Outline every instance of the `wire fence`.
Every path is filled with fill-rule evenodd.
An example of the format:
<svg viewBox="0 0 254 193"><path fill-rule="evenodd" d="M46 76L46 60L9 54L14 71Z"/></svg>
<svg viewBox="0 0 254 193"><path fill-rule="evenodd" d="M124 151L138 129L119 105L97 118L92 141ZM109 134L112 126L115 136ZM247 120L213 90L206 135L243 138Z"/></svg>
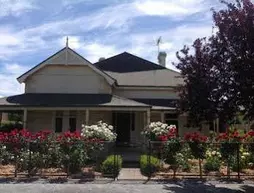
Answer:
<svg viewBox="0 0 254 193"><path fill-rule="evenodd" d="M55 141L44 142L27 141L15 143L0 143L0 177L12 177L16 178L23 177L29 178L34 177L46 178L55 177L76 178L90 180L110 178L116 180L118 179L119 172L126 157L121 158L125 153L124 147L120 152L115 142L99 142L79 141L76 143L59 143ZM140 144L142 151L138 152L140 157L139 159L135 161L141 172L148 180L152 179L161 180L172 178L190 178L188 177L203 178L213 177L220 178L230 178L239 179L254 178L254 143L220 143L214 142L204 143L200 147L198 143L193 146L186 142L168 142L149 141L146 143ZM133 177L133 180L138 179Z"/></svg>
<svg viewBox="0 0 254 193"><path fill-rule="evenodd" d="M211 142L202 143L202 147L197 144L191 145L187 142L176 143L167 141L168 142L149 141L147 145L147 157L148 169L149 171L147 177L149 179L153 177L160 179L172 177L172 178L181 177L197 177L201 178L206 177L231 178L235 178L239 179L244 178L254 178L254 143L249 143L229 142L225 143ZM158 159L159 165L157 170L155 170L156 164L152 159ZM180 148L177 147L178 144Z"/></svg>
<svg viewBox="0 0 254 193"><path fill-rule="evenodd" d="M26 142L8 143L0 143L0 177L26 177L28 178L37 176L42 178L53 177L70 177L87 179L114 178L118 175L118 170L119 160L115 152L115 143L109 142L94 142L82 141L67 143L62 143L54 141L50 142L34 142L24 141ZM102 164L108 156L112 156L112 159L108 161L108 164L102 168Z"/></svg>

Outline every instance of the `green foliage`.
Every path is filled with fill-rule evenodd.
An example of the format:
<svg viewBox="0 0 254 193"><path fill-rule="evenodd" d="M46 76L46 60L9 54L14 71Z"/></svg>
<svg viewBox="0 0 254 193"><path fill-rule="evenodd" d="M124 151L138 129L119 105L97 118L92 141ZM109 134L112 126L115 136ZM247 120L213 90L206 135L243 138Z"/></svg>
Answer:
<svg viewBox="0 0 254 193"><path fill-rule="evenodd" d="M0 132L9 132L13 130L14 129L16 129L21 130L23 127L24 126L20 123L6 122L7 123L2 123L0 128Z"/></svg>
<svg viewBox="0 0 254 193"><path fill-rule="evenodd" d="M103 161L101 166L101 170L104 176L105 175L109 175L114 177L118 176L119 173L122 167L122 157L119 155L111 155L107 157L106 160Z"/></svg>
<svg viewBox="0 0 254 193"><path fill-rule="evenodd" d="M190 171L191 167L188 161L188 157L186 157L184 153L177 153L176 156L176 162L178 166L182 169L182 171L186 172Z"/></svg>
<svg viewBox="0 0 254 193"><path fill-rule="evenodd" d="M207 144L206 143L202 143L201 141L201 143L195 142L189 142L189 146L192 154L194 157L194 158L199 159L204 159L205 157L205 153L207 148Z"/></svg>
<svg viewBox="0 0 254 193"><path fill-rule="evenodd" d="M22 122L22 113L8 113L8 117L9 121L12 121L17 123L18 122Z"/></svg>
<svg viewBox="0 0 254 193"><path fill-rule="evenodd" d="M157 158L153 156L150 156L150 165L149 162L149 156L147 155L141 155L140 160L140 169L142 174L146 176L151 176L158 171L159 171L160 167L160 160Z"/></svg>
<svg viewBox="0 0 254 193"><path fill-rule="evenodd" d="M163 157L165 158L165 162L171 165L177 165L176 157L177 153L181 150L181 144L179 140L177 139L170 139L165 145L163 154L164 153Z"/></svg>
<svg viewBox="0 0 254 193"><path fill-rule="evenodd" d="M219 171L221 165L221 161L218 157L214 156L212 157L207 158L205 163L204 166L204 170L208 172L213 171Z"/></svg>

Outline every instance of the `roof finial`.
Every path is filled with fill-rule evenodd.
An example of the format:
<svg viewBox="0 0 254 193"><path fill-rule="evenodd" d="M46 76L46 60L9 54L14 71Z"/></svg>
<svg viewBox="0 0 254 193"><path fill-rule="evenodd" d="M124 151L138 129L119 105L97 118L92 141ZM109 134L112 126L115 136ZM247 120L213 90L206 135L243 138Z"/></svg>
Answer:
<svg viewBox="0 0 254 193"><path fill-rule="evenodd" d="M66 48L68 48L68 43L69 39L67 35L66 40Z"/></svg>
<svg viewBox="0 0 254 193"><path fill-rule="evenodd" d="M160 46L162 42L162 37L161 36L157 39L156 43L158 48L158 55L160 51Z"/></svg>

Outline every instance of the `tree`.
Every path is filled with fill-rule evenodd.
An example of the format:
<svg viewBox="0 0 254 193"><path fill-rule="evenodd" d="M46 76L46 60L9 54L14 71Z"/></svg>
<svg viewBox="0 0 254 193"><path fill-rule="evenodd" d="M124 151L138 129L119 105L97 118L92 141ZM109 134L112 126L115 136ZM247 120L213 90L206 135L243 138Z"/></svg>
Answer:
<svg viewBox="0 0 254 193"><path fill-rule="evenodd" d="M237 105L241 107L246 117L253 120L254 118L254 4L249 0L236 0L235 3L229 3L225 1L221 2L226 5L227 8L217 12L213 11L214 24L218 30L215 36L218 38L219 46L224 46L224 55L228 55L227 66L227 72L229 75L231 80L231 84L229 84L229 89L232 89L231 93L237 98Z"/></svg>
<svg viewBox="0 0 254 193"><path fill-rule="evenodd" d="M247 118L254 119L254 4L249 0L236 0L235 3L229 3L225 1L221 1L227 8L217 11L213 10L214 29L216 29L216 33L210 37L205 39L197 39L194 43L191 50L185 46L177 55L179 62L174 64L181 72L185 84L179 88L180 94L180 109L185 112L189 113L191 119L197 124L203 121L210 121L216 118L229 121L233 118L235 114L241 110Z"/></svg>
<svg viewBox="0 0 254 193"><path fill-rule="evenodd" d="M207 40L204 38L195 40L192 46L193 51L191 54L190 48L186 46L179 52L177 52L177 57L179 62L174 64L181 72L185 84L179 87L180 98L181 98L179 105L180 110L184 112L188 112L193 125L196 126L205 121L209 122L219 117L225 119L230 119L236 111L234 102L227 88L227 84L226 83L228 79L224 72L225 72L225 61L227 60L223 53L218 54L217 47L219 44L215 43L218 41L216 37L212 36Z"/></svg>

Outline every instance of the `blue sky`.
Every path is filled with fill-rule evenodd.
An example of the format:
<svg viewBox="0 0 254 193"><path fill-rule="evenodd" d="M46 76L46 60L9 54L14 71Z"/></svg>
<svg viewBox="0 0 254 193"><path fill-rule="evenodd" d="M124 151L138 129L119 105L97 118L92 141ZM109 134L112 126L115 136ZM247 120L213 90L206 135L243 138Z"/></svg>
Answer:
<svg viewBox="0 0 254 193"><path fill-rule="evenodd" d="M101 57L109 57L120 53L126 51L157 63L157 54L156 39L162 35L162 42L161 49L167 52L167 67L173 68L171 62L176 61L175 52L183 47L183 45L190 45L197 38L211 35L212 31L212 18L211 7L216 7L220 6L217 0L0 0L0 82L0 96L6 96L24 92L24 86L19 84L16 79L21 74L62 48L65 44L66 36L69 36L69 46L92 62L96 62Z"/></svg>

